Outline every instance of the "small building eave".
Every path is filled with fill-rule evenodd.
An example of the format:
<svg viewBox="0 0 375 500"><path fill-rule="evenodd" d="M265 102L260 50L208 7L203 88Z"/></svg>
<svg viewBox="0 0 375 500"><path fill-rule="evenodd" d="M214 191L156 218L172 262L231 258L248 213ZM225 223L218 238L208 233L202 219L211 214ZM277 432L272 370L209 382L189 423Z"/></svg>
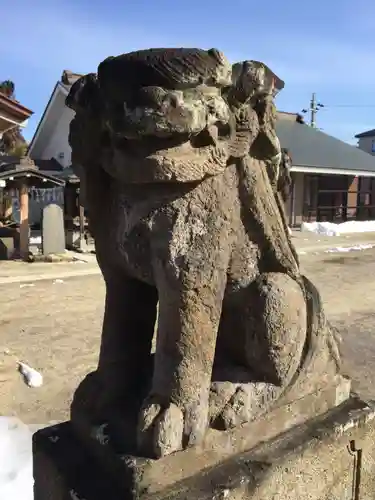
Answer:
<svg viewBox="0 0 375 500"><path fill-rule="evenodd" d="M11 181L23 180L30 185L34 185L35 181L48 185L53 185L62 187L66 184L64 180L55 176L49 175L43 172L41 172L34 167L28 167L20 165L11 165L13 167L6 170L0 172L0 180Z"/></svg>
<svg viewBox="0 0 375 500"><path fill-rule="evenodd" d="M375 171L359 170L341 169L329 167L330 166L324 167L309 166L297 165L293 165L290 169L291 172L298 172L311 174L338 175L343 175L357 177L355 176L364 177L375 177Z"/></svg>
<svg viewBox="0 0 375 500"><path fill-rule="evenodd" d="M375 139L375 129L371 129L358 134L354 136L357 139L370 137L374 137Z"/></svg>
<svg viewBox="0 0 375 500"><path fill-rule="evenodd" d="M28 119L34 112L22 105L17 101L1 93L0 94L0 109L6 109L10 114L16 118L17 122L22 122Z"/></svg>

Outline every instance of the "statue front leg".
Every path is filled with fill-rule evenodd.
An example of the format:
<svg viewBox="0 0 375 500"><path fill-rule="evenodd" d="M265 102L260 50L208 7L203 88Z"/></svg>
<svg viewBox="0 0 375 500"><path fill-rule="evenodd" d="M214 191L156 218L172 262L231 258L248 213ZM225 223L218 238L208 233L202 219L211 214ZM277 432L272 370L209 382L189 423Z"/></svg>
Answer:
<svg viewBox="0 0 375 500"><path fill-rule="evenodd" d="M130 401L139 396L152 372L151 359L151 350L157 310L157 290L150 286L130 278L120 271L116 270L106 271L104 275L106 284L106 293L105 310L98 367L96 371L88 375L77 390L74 399L72 407L72 418L76 410L82 411L93 419L105 418L110 412L113 407L120 408L130 406Z"/></svg>
<svg viewBox="0 0 375 500"><path fill-rule="evenodd" d="M164 272L160 272L157 280L159 295L159 312L157 342L152 388L149 396L145 401L140 415L138 433L138 444L140 449L148 455L159 457L201 442L208 425L209 393L217 336L226 281L226 268L216 269L212 266L210 275L198 284L188 284L188 279L175 282Z"/></svg>

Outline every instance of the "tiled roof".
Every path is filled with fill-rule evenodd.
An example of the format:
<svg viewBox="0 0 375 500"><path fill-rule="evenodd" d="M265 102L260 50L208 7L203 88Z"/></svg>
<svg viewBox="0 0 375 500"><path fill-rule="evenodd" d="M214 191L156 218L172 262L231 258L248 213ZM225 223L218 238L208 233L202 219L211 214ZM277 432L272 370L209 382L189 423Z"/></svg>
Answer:
<svg viewBox="0 0 375 500"><path fill-rule="evenodd" d="M1 154L0 157L0 170L5 167L5 166L14 164L18 164L19 160L19 157L9 155L5 155Z"/></svg>
<svg viewBox="0 0 375 500"><path fill-rule="evenodd" d="M0 180L9 180L22 179L30 185L35 185L41 182L44 187L48 187L52 185L65 186L65 180L56 175L51 175L40 169L36 162L34 162L30 157L23 157L21 158L12 156L0 155Z"/></svg>
<svg viewBox="0 0 375 500"><path fill-rule="evenodd" d="M13 115L17 116L18 119L22 121L28 119L34 112L22 105L16 100L9 97L2 93L0 93L0 107L6 109Z"/></svg>
<svg viewBox="0 0 375 500"><path fill-rule="evenodd" d="M59 172L63 171L64 167L54 158L50 158L52 159L45 160L39 159L35 159L34 161L38 168L42 171L50 171Z"/></svg>
<svg viewBox="0 0 375 500"><path fill-rule="evenodd" d="M276 130L282 147L288 149L291 155L293 166L310 167L317 167L341 170L362 171L375 172L375 157L357 148L307 125L284 119L279 119L276 126Z"/></svg>
<svg viewBox="0 0 375 500"><path fill-rule="evenodd" d="M35 160L31 160L40 171L43 172L53 171L57 173L64 170L63 166L54 158L46 160L37 159ZM20 162L20 158L16 156L4 155L0 155L0 170L8 170L11 165L18 165Z"/></svg>
<svg viewBox="0 0 375 500"><path fill-rule="evenodd" d="M365 131L356 135L355 134L355 138L375 137L375 129L370 129L372 130Z"/></svg>

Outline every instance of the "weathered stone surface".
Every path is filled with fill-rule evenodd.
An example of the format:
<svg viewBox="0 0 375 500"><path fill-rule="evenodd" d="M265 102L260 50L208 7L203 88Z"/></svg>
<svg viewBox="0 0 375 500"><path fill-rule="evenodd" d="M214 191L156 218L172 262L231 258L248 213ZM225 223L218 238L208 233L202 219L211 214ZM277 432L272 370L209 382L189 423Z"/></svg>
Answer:
<svg viewBox="0 0 375 500"><path fill-rule="evenodd" d="M65 241L64 220L62 207L56 204L51 203L44 207L42 213L42 247L43 255L56 254L63 253L65 250Z"/></svg>
<svg viewBox="0 0 375 500"><path fill-rule="evenodd" d="M34 468L36 480L35 500L62 500L69 499L102 500L106 498L113 500L155 500L162 499L179 500L196 499L203 500L222 499L263 500L267 498L278 500L313 500L354 499L369 500L374 498L375 452L373 445L375 434L375 406L353 397L319 417L313 418L273 436L265 442L258 439L258 444L229 457L218 453L214 450L199 453L196 449L196 456L181 461L182 457L192 452L188 450L155 461L127 456L119 457L116 465L107 463L101 467L86 454L86 450L77 443L69 423L41 430L34 437ZM253 422L254 432L259 432L258 423ZM269 429L269 421L264 428Z"/></svg>
<svg viewBox="0 0 375 500"><path fill-rule="evenodd" d="M143 483L139 485L140 490L150 484L159 484L158 488L166 488L179 481L193 476L204 468L217 466L224 460L255 447L261 442L265 442L276 437L292 427L302 424L318 415L323 414L333 407L339 405L349 397L350 381L338 375L335 381L320 390L312 392L304 397L298 397L293 391L280 399L277 406L254 421L223 431L211 429L206 433L204 441L198 446L189 448L158 460L151 460L134 457L134 451L137 444L131 431L131 422L121 420L114 415L104 424L92 426L88 429L84 427L85 422L81 422L81 426L79 435L83 444L97 460L111 470L123 469L123 458L127 456L126 463L134 464L134 474L142 478Z"/></svg>
<svg viewBox="0 0 375 500"><path fill-rule="evenodd" d="M80 384L72 405L72 422L79 432L95 423L107 423L116 416L119 441L128 428L137 439L135 449L151 457L161 457L204 442L209 428L222 432L256 420L276 406L287 393L300 399L333 383L339 371L340 358L336 336L326 322L318 291L300 272L297 255L289 236L283 205L287 181L286 171L288 158L281 150L275 131L276 114L273 98L285 84L260 62L246 60L231 67L221 52L195 49L153 49L107 59L99 67L97 75L89 74L74 83L66 102L76 113L69 130L73 164L80 176L97 255L107 287L106 305L98 369ZM150 355L158 306L156 355Z"/></svg>

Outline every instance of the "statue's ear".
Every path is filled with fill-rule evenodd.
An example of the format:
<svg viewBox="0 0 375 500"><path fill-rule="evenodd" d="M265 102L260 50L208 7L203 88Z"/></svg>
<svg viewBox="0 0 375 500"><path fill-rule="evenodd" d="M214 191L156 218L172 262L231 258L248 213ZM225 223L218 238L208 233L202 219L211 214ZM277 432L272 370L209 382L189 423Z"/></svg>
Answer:
<svg viewBox="0 0 375 500"><path fill-rule="evenodd" d="M83 112L94 113L99 111L100 107L100 93L96 74L92 73L79 78L72 86L65 102L66 106L77 112Z"/></svg>

